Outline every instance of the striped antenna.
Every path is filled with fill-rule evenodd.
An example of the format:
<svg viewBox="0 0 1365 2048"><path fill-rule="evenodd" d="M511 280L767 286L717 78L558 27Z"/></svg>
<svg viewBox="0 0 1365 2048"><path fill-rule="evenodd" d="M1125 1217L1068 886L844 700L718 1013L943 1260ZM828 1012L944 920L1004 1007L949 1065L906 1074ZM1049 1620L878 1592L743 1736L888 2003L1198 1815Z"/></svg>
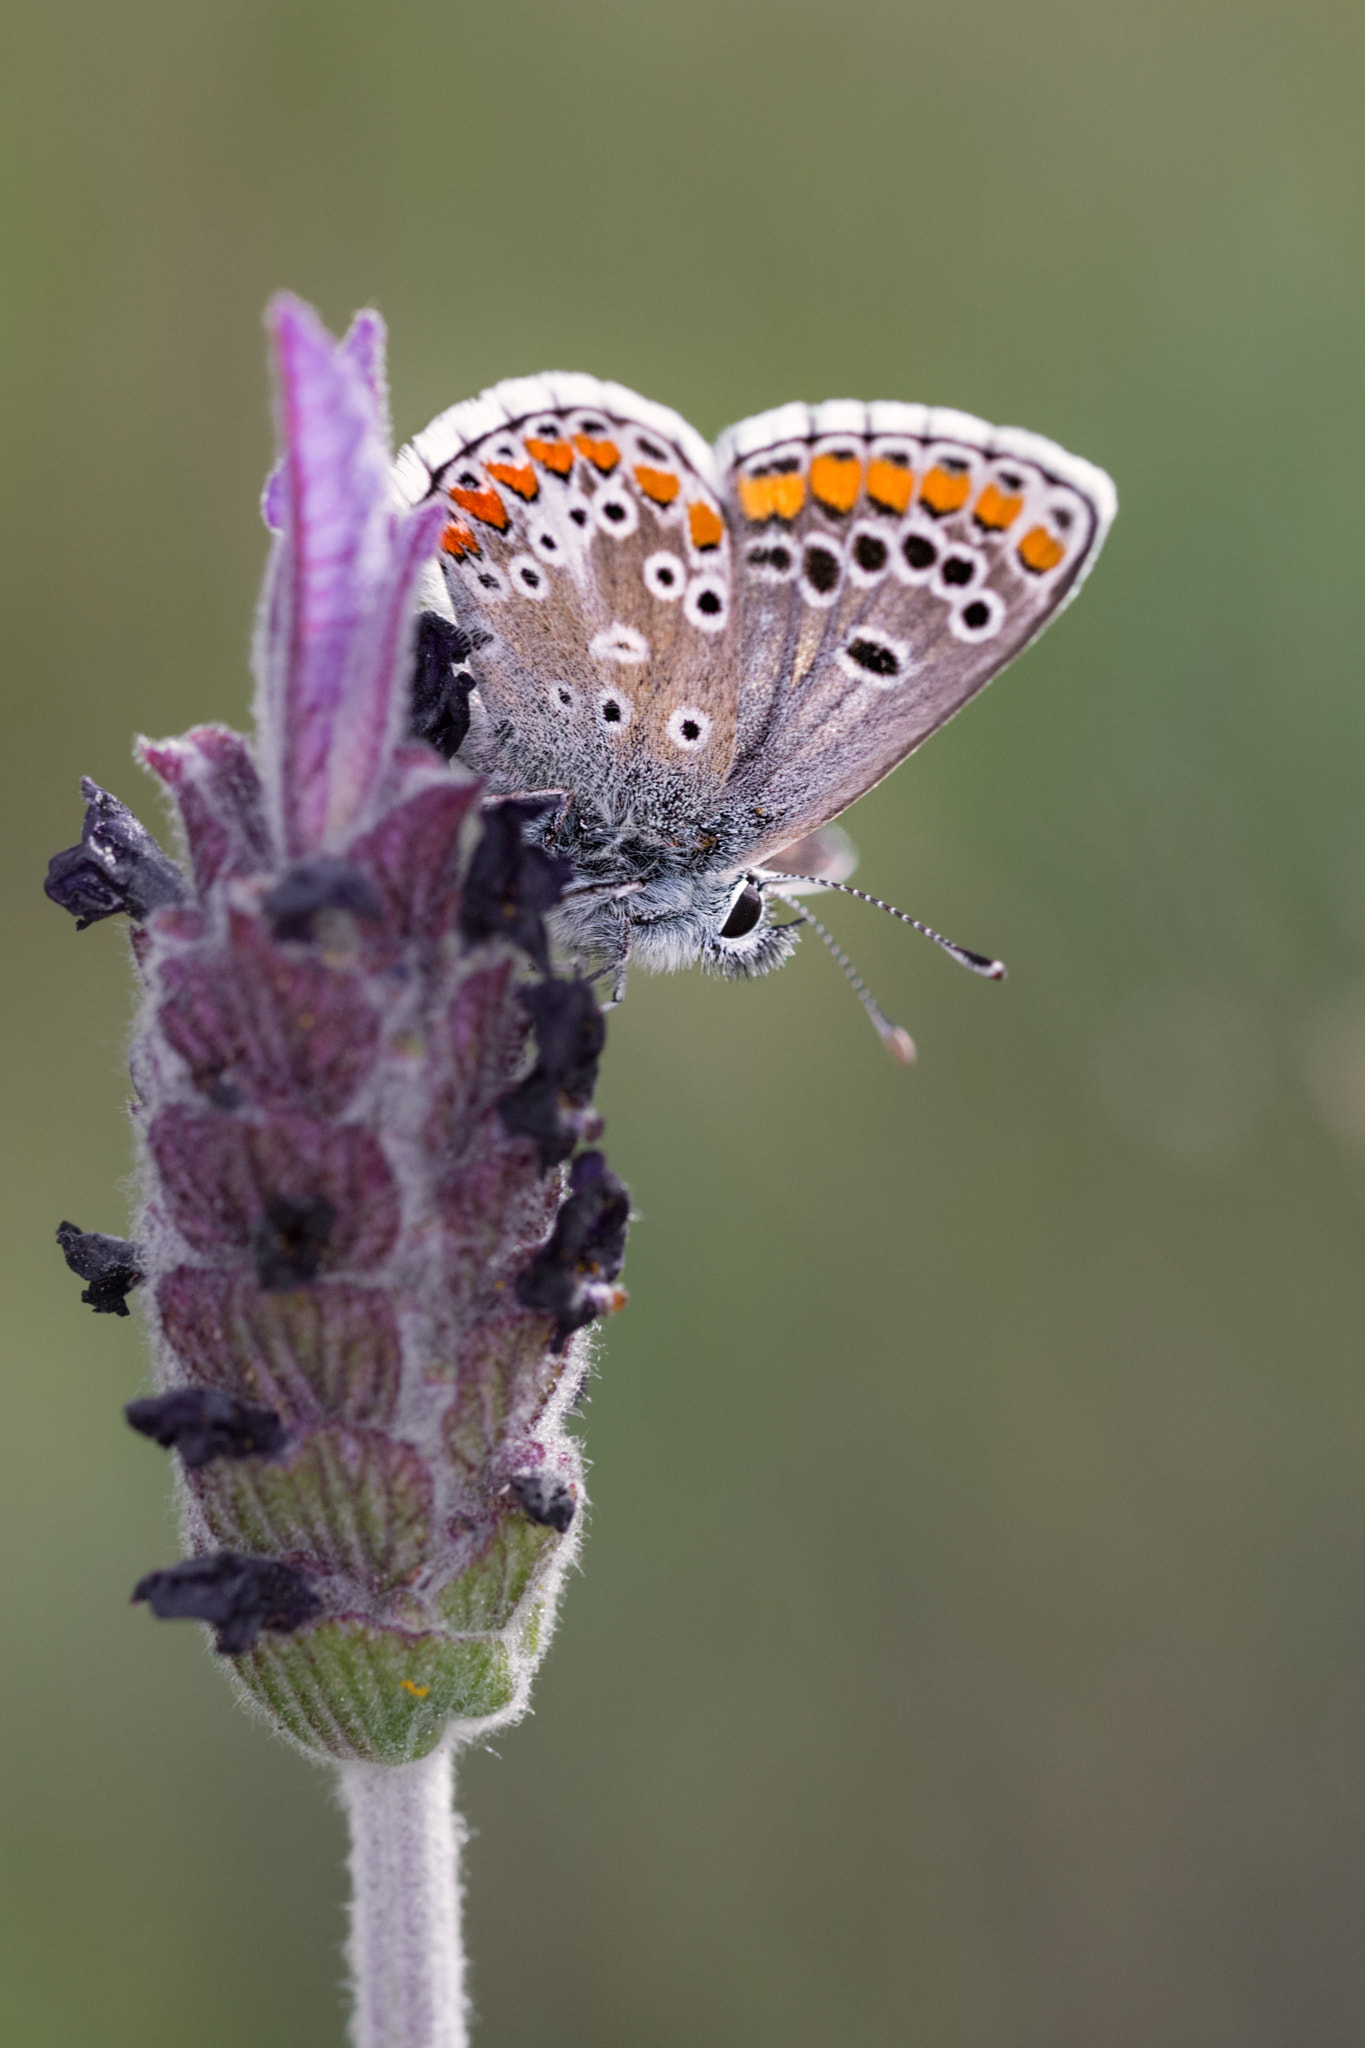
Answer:
<svg viewBox="0 0 1365 2048"><path fill-rule="evenodd" d="M916 1050L913 1039L905 1029L892 1023L881 1009L846 954L823 924L795 899L774 888L773 892L796 913L796 922L807 924L814 929L841 967L882 1040L894 1057L902 1064L908 1066L915 1062Z"/></svg>
<svg viewBox="0 0 1365 2048"><path fill-rule="evenodd" d="M925 924L890 904L846 883L827 880L819 877L781 873L759 869L755 871L755 879L760 885L769 886L785 901L791 902L779 885L784 882L833 890L858 899L889 914L931 940L959 964L982 977L998 981L1007 977L1004 962L961 947Z"/></svg>

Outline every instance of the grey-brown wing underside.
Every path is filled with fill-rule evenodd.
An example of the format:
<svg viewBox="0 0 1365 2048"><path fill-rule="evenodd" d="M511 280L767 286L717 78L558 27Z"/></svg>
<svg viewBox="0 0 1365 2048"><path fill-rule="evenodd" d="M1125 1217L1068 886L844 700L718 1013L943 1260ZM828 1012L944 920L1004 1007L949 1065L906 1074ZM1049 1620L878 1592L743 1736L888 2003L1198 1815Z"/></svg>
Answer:
<svg viewBox="0 0 1365 2048"><path fill-rule="evenodd" d="M955 413L916 406L835 401L818 407L790 405L727 430L716 447L731 534L739 695L735 757L725 795L753 821L752 859L830 819L879 780L969 700L1059 613L1092 565L1117 506L1106 474L1038 437Z"/></svg>
<svg viewBox="0 0 1365 2048"><path fill-rule="evenodd" d="M731 544L711 449L679 416L616 385L575 374L550 373L501 384L434 420L399 459L399 485L412 501L438 492L450 508L440 556L456 616L477 639L471 664L481 705L501 735L485 760L473 754L495 786L569 786L586 809L607 817L675 821L682 840L717 805L734 757L737 700Z"/></svg>

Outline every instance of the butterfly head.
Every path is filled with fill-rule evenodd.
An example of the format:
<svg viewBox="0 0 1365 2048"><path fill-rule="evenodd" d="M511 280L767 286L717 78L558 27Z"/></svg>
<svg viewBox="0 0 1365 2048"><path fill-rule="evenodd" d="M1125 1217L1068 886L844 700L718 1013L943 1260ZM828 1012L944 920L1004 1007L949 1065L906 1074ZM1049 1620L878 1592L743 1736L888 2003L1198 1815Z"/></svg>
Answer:
<svg viewBox="0 0 1365 2048"><path fill-rule="evenodd" d="M652 971L670 972L696 965L726 979L741 979L765 974L790 959L800 935L796 926L773 915L780 906L756 875L747 872L694 870L656 854L647 880L624 854L617 875L581 881L553 916L557 937L567 951L623 964L626 960Z"/></svg>

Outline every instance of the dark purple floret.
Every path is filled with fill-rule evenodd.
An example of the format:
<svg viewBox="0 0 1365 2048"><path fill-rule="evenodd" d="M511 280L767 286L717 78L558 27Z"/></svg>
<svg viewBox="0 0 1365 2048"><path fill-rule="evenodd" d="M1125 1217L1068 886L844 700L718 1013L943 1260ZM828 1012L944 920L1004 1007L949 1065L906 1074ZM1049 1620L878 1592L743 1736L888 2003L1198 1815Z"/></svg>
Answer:
<svg viewBox="0 0 1365 2048"><path fill-rule="evenodd" d="M78 931L121 911L139 923L158 907L184 900L188 891L179 869L129 809L87 778L81 780L87 807L80 843L51 857L44 887L49 898L76 917Z"/></svg>
<svg viewBox="0 0 1365 2048"><path fill-rule="evenodd" d="M589 982L581 979L567 980L547 979L523 989L519 998L531 1017L538 1053L538 1065L553 1077L570 1100L582 1104L590 1100L597 1081L598 1067L606 1036L605 1021Z"/></svg>
<svg viewBox="0 0 1365 2048"><path fill-rule="evenodd" d="M538 1142L543 1171L567 1158L590 1128L579 1112L590 1103L596 1083L599 1059L605 1042L605 1021L587 981L548 979L521 990L521 1000L531 1017L539 1055L535 1068L518 1086L502 1097L497 1107L505 1128L512 1134L532 1137ZM591 1135L600 1133L600 1121L594 1120Z"/></svg>
<svg viewBox="0 0 1365 2048"><path fill-rule="evenodd" d="M449 761L467 736L470 721L469 696L476 678L464 665L473 650L489 636L479 632L471 634L437 612L425 611L420 614L414 658L410 724L412 736L429 743Z"/></svg>
<svg viewBox="0 0 1365 2048"><path fill-rule="evenodd" d="M71 1271L90 1284L82 1291L81 1300L96 1312L127 1316L126 1295L145 1277L140 1248L129 1240L96 1233L84 1233L69 1221L63 1221L56 1232L56 1238Z"/></svg>
<svg viewBox="0 0 1365 2048"><path fill-rule="evenodd" d="M275 1410L216 1389L185 1386L156 1397L135 1400L125 1406L125 1416L133 1428L165 1448L177 1449L187 1469L197 1469L220 1457L239 1459L254 1455L270 1455L282 1449L288 1434Z"/></svg>
<svg viewBox="0 0 1365 2048"><path fill-rule="evenodd" d="M548 1311L556 1317L555 1345L560 1349L574 1331L586 1325L610 1306L611 1286L622 1268L629 1217L629 1195L623 1184L611 1173L602 1154L594 1151L581 1154L570 1171L568 1197L561 1209L553 1233L515 1284L517 1297L526 1307Z"/></svg>
<svg viewBox="0 0 1365 2048"><path fill-rule="evenodd" d="M577 1504L572 1490L566 1483L550 1474L531 1473L514 1477L511 1483L512 1489L525 1514L535 1523L555 1529L560 1534L566 1533L574 1518Z"/></svg>
<svg viewBox="0 0 1365 2048"><path fill-rule="evenodd" d="M522 832L527 809L513 800L486 809L482 834L473 854L465 882L460 921L465 938L474 943L500 937L522 948L544 974L549 972L548 944L543 915L559 901L574 871L567 860L526 843Z"/></svg>
<svg viewBox="0 0 1365 2048"><path fill-rule="evenodd" d="M497 1108L508 1135L532 1138L538 1147L541 1170L545 1172L569 1158L582 1137L601 1134L600 1118L589 1120L566 1109L564 1097L553 1077L537 1067L525 1080L499 1100Z"/></svg>
<svg viewBox="0 0 1365 2048"><path fill-rule="evenodd" d="M258 1283L264 1290L286 1290L312 1284L320 1273L322 1256L337 1221L336 1207L324 1197L300 1198L282 1196L270 1201L256 1232L253 1246Z"/></svg>
<svg viewBox="0 0 1365 2048"><path fill-rule="evenodd" d="M262 1629L289 1634L321 1611L321 1602L301 1571L285 1563L223 1551L148 1573L138 1583L131 1596L133 1603L147 1602L158 1619L198 1619L216 1628L215 1649L221 1654L239 1654L253 1648Z"/></svg>
<svg viewBox="0 0 1365 2048"><path fill-rule="evenodd" d="M264 897L262 906L277 940L306 942L313 938L313 920L320 911L337 908L378 923L383 918L383 905L373 884L357 869L341 859L320 855L295 863L276 886Z"/></svg>

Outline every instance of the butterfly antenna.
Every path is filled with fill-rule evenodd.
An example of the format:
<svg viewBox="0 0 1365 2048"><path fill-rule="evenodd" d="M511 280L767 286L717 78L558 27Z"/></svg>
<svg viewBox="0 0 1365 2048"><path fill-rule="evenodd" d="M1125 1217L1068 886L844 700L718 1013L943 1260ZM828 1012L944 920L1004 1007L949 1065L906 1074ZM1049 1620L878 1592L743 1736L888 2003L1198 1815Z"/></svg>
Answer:
<svg viewBox="0 0 1365 2048"><path fill-rule="evenodd" d="M848 957L829 931L806 909L794 899L773 890L796 914L796 921L812 927L833 955L849 981L883 1042L898 1061L907 1067L915 1062L916 1050L913 1039L905 1029L892 1023L885 1015Z"/></svg>
<svg viewBox="0 0 1365 2048"><path fill-rule="evenodd" d="M927 937L961 965L984 978L1003 980L1006 976L1006 968L1003 962L961 947L927 925L890 904L848 884L812 876L781 874L773 874L772 884L783 881L796 882L846 894L882 910ZM774 888L774 893L783 894L779 888Z"/></svg>

